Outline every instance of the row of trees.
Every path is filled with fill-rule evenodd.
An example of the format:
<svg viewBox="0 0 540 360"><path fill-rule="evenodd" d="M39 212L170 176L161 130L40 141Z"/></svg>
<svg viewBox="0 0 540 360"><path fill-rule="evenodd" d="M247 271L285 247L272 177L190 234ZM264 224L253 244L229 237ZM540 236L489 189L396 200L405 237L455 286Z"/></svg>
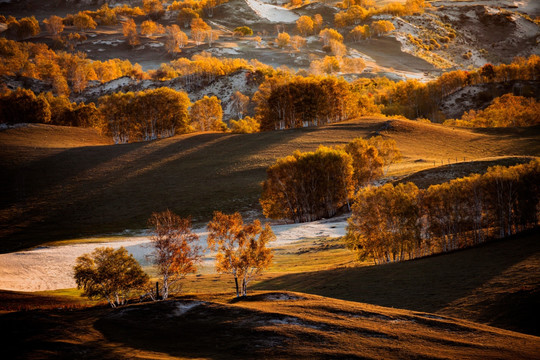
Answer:
<svg viewBox="0 0 540 360"><path fill-rule="evenodd" d="M529 163L510 167L494 166L483 175L477 174L420 190L412 183L394 185L389 184L379 187L367 187L359 191L355 196L346 236L347 245L358 253L359 259L372 258L377 264L414 258L441 252L450 251L479 244L491 238L504 237L537 225L540 218L540 162L536 160Z"/></svg>
<svg viewBox="0 0 540 360"><path fill-rule="evenodd" d="M113 59L105 61L88 60L84 53L73 54L61 51L57 52L50 49L44 44L38 44L22 42L18 42L0 38L0 75L32 78L42 80L50 84L53 92L57 95L69 95L71 91L78 93L85 89L89 82L96 80L104 83L120 77L125 76L141 79L147 76L138 64L133 65L127 60Z"/></svg>
<svg viewBox="0 0 540 360"><path fill-rule="evenodd" d="M533 98L528 98L511 94L507 94L500 97L495 98L491 104L485 109L477 111L471 110L463 114L462 118L457 120L445 120L444 125L450 126L473 127L499 127L532 126L540 124L540 103Z"/></svg>
<svg viewBox="0 0 540 360"><path fill-rule="evenodd" d="M440 120L441 115L439 109L442 102L446 97L466 86L499 82L507 82L516 80L537 81L540 75L540 56L532 55L528 58L517 58L510 64L493 65L488 63L481 68L473 71L467 71L459 70L445 73L435 80L427 83L422 83L416 80L412 80L396 83L388 88L385 95L380 100L384 105L383 113L390 115L402 115L408 118L427 118L433 120Z"/></svg>
<svg viewBox="0 0 540 360"><path fill-rule="evenodd" d="M332 77L289 77L276 76L268 78L261 84L253 99L256 104L257 119L261 125L261 130L272 130L310 126L317 126L349 119L357 115L357 107L349 88L349 84L345 80Z"/></svg>
<svg viewBox="0 0 540 360"><path fill-rule="evenodd" d="M145 274L140 265L126 249L98 248L91 254L85 254L78 258L74 270L74 275L78 288L84 290L82 295L94 299L106 299L113 308L123 304L136 293L148 295L154 300L168 298L170 294L180 292L183 279L190 273L195 273L204 253L204 249L199 243L199 236L193 231L190 218L183 218L169 210L152 214L148 222L152 230L151 242L152 250L148 258L156 268L160 280L155 293L151 285L149 276ZM247 295L247 286L251 280L271 265L273 254L267 245L276 238L268 223L263 227L258 219L246 225L238 212L230 215L216 212L207 227L209 232L207 243L208 249L216 252L216 271L223 274L229 274L234 277L237 297Z"/></svg>
<svg viewBox="0 0 540 360"><path fill-rule="evenodd" d="M365 1L347 1L344 7L346 10L336 13L334 17L334 23L337 28L341 28L349 26L355 26L374 17L374 16L381 15L404 16L423 13L425 8L431 6L423 0L408 0L404 3L396 2L391 3L380 6L377 6L375 2Z"/></svg>
<svg viewBox="0 0 540 360"><path fill-rule="evenodd" d="M186 93L163 87L153 90L147 90L139 92L117 93L99 98L100 109L105 121L104 126L105 132L111 136L115 143L124 143L141 140L145 141L172 136L178 133L186 133L189 128L189 114L188 109L191 103Z"/></svg>
<svg viewBox="0 0 540 360"><path fill-rule="evenodd" d="M263 184L263 189L260 201L265 216L276 219L289 219L295 222L305 222L333 216L345 206L349 208L354 192L362 187L371 183L383 175L383 168L402 159L393 139L384 139L379 136L367 140L358 138L347 144L336 148L320 147L314 152L304 152L296 151L293 155L278 159L275 163L267 169L267 179Z"/></svg>

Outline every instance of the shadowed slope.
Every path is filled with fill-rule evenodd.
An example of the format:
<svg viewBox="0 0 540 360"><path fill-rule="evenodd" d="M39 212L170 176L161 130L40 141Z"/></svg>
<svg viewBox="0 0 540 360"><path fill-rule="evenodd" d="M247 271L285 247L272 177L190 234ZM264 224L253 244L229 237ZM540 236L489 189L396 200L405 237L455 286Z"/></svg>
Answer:
<svg viewBox="0 0 540 360"><path fill-rule="evenodd" d="M294 293L259 293L239 302L230 301L232 294L210 295L146 304L135 305L117 309L96 308L72 311L36 311L13 313L0 315L1 324L13 330L7 336L4 354L14 353L23 358L144 358L273 359L416 359L420 358L441 359L455 358L466 359L509 359L534 358L540 347L539 338L450 318Z"/></svg>
<svg viewBox="0 0 540 360"><path fill-rule="evenodd" d="M485 244L479 247L421 259L384 265L290 274L285 275L259 283L253 288L268 290L280 290L284 289L392 307L451 315L531 334L540 335L540 315L536 306L540 300L540 244L538 240L540 232L537 230L529 233Z"/></svg>
<svg viewBox="0 0 540 360"><path fill-rule="evenodd" d="M346 143L356 137L381 134L395 139L404 156L404 162L391 168L390 172L397 175L438 165L442 161L469 160L494 156L517 155L539 155L538 128L524 129L507 129L503 131L486 133L401 120L389 120L378 118L366 118L361 120L336 124L326 127L241 135L215 133L189 134L152 142L110 146L91 146L70 148L46 147L28 129L23 138L13 131L2 138L0 160L0 234L1 240L0 251L10 251L40 244L48 241L128 229L146 227L146 220L152 212L169 208L185 216L192 215L195 222L207 221L214 210L237 211L249 214L259 210L260 183L265 179L265 168L278 158L290 154L297 149L304 151L316 149L320 145L333 145Z"/></svg>

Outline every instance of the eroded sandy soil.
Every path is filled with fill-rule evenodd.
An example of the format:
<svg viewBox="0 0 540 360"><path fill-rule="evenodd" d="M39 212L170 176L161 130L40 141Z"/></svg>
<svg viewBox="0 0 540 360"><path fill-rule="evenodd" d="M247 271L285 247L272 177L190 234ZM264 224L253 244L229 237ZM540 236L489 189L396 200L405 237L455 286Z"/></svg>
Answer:
<svg viewBox="0 0 540 360"><path fill-rule="evenodd" d="M18 291L38 291L70 288L77 287L73 277L73 268L76 258L83 254L92 252L95 248L107 246L117 248L124 246L143 266L148 264L146 257L151 251L148 234L136 236L121 236L115 241L96 242L57 246L43 246L35 249L5 254L0 254L0 289ZM334 219L298 224L274 225L273 230L277 238L270 246L274 247L289 244L302 239L320 237L339 237L345 235L346 218L342 216ZM204 268L211 268L214 261L214 254L207 253L202 264ZM206 229L197 229L200 244L205 247L207 234Z"/></svg>

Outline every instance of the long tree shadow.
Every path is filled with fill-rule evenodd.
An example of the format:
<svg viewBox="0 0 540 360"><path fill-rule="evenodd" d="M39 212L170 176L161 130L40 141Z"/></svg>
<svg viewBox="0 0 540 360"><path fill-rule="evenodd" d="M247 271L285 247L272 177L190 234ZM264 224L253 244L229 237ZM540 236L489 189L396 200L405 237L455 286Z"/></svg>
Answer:
<svg viewBox="0 0 540 360"><path fill-rule="evenodd" d="M529 306L531 301L527 296L538 296L537 291L540 286L540 267L539 261L540 245L537 240L540 233L538 229L530 233L488 243L475 248L411 261L374 266L343 268L333 270L288 274L260 282L252 287L257 290L282 290L295 291L353 301L426 312L437 312L445 309L445 313L462 316L468 312L472 320L480 320L510 329L532 333L538 332L538 318L538 312ZM518 302L516 296L512 297L516 302L512 304L503 299L527 285L515 283L516 279L503 274L509 269L524 261L529 261L529 273L524 275L532 291L520 293L525 297ZM452 310L452 303L473 294L492 280L499 284L499 293L492 294L462 309ZM521 309L520 304L529 304Z"/></svg>

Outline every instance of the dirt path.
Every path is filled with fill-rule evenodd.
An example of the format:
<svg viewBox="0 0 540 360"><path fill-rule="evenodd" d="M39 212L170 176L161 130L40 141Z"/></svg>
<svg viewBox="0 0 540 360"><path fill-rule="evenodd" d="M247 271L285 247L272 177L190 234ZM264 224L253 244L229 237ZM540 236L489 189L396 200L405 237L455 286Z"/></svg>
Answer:
<svg viewBox="0 0 540 360"><path fill-rule="evenodd" d="M124 246L142 265L148 265L146 257L150 252L148 236L123 237L116 241L85 243L57 246L45 246L26 251L4 254L0 254L0 289L18 291L38 291L62 289L76 287L72 272L76 258L86 253L92 252L95 248L107 246L117 248ZM345 235L346 217L300 224L275 225L272 227L278 239L272 244L273 247L282 246L305 238L318 237L337 237ZM214 258L213 254L207 254L202 265L207 268L213 265ZM207 232L203 229L196 230L200 237L200 242L203 247L206 243Z"/></svg>

